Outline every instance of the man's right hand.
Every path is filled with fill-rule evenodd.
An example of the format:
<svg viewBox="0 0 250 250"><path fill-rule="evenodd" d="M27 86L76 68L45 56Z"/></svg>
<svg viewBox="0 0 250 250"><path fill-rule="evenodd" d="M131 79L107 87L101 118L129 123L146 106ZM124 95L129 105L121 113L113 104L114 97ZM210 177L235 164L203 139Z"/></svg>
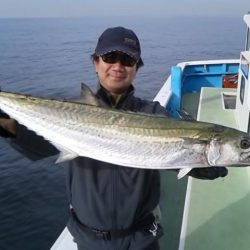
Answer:
<svg viewBox="0 0 250 250"><path fill-rule="evenodd" d="M9 118L9 116L7 114L0 112L0 136L3 137L7 138L10 137L15 137L17 130L17 122L13 119Z"/></svg>

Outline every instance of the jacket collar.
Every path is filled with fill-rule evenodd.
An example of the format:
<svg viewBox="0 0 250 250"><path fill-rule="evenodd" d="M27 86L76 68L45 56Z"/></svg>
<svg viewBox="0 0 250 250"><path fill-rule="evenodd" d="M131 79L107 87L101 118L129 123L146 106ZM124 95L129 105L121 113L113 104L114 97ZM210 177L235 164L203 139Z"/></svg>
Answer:
<svg viewBox="0 0 250 250"><path fill-rule="evenodd" d="M129 96L133 96L134 94L134 88L131 84L129 87L117 100L114 100L114 99L110 93L99 83L99 87L96 93L96 96L102 100L109 106L114 108L118 108L122 107L122 105Z"/></svg>

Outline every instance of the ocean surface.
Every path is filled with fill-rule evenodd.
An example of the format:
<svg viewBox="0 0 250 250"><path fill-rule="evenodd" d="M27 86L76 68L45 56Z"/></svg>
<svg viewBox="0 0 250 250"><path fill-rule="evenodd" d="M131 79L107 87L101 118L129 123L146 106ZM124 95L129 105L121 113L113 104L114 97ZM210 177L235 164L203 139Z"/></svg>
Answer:
<svg viewBox="0 0 250 250"><path fill-rule="evenodd" d="M92 18L61 19L0 19L0 86L2 90L7 90L50 97L65 98L77 97L80 92L80 83L84 82L95 91L97 84L97 80L90 57L93 52L98 38L102 31L108 27L115 26L123 26L133 29L137 34L141 42L142 56L145 66L138 71L134 84L136 88L136 95L143 98L152 99L166 80L169 74L171 66L183 61L214 59L237 59L244 47L245 39L245 27L242 17L236 18L187 18L183 17L179 18L150 19L146 18ZM65 226L68 214L67 209L64 169L54 164L55 158L53 157L35 162L30 161L11 148L7 140L0 138L0 250L46 250L50 248Z"/></svg>

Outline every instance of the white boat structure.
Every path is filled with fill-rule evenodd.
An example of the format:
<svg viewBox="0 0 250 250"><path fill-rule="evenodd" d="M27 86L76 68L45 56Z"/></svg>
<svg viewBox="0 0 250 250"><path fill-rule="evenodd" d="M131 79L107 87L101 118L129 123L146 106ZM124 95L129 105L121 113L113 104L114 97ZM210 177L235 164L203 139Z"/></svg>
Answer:
<svg viewBox="0 0 250 250"><path fill-rule="evenodd" d="M177 250L225 250L246 250L250 249L250 168L230 168L228 176L211 181L206 181L188 177L178 182L175 174L168 171L162 171L162 188L161 207L163 218L162 223L165 229L165 235L161 241L161 249ZM247 26L246 31L246 41L244 50L240 54L240 59L196 61L184 62L172 67L170 75L155 98L166 108L173 117L178 117L178 110L184 109L197 120L228 126L246 132L250 133L250 31L250 12L243 17ZM57 240L50 250L77 250L76 245L66 227Z"/></svg>

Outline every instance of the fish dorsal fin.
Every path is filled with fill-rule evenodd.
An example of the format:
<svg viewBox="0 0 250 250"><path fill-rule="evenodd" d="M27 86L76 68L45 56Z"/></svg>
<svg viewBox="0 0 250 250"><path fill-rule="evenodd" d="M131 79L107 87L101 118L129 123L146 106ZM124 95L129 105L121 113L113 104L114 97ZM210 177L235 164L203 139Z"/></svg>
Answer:
<svg viewBox="0 0 250 250"><path fill-rule="evenodd" d="M80 99L77 100L77 102L94 106L103 107L107 107L107 106L103 101L96 97L94 93L92 91L85 83L81 83L81 94Z"/></svg>
<svg viewBox="0 0 250 250"><path fill-rule="evenodd" d="M101 106L99 102L98 98L96 98L96 97L92 91L86 84L82 83L81 84L81 96L79 101L85 104L88 104L94 106Z"/></svg>

